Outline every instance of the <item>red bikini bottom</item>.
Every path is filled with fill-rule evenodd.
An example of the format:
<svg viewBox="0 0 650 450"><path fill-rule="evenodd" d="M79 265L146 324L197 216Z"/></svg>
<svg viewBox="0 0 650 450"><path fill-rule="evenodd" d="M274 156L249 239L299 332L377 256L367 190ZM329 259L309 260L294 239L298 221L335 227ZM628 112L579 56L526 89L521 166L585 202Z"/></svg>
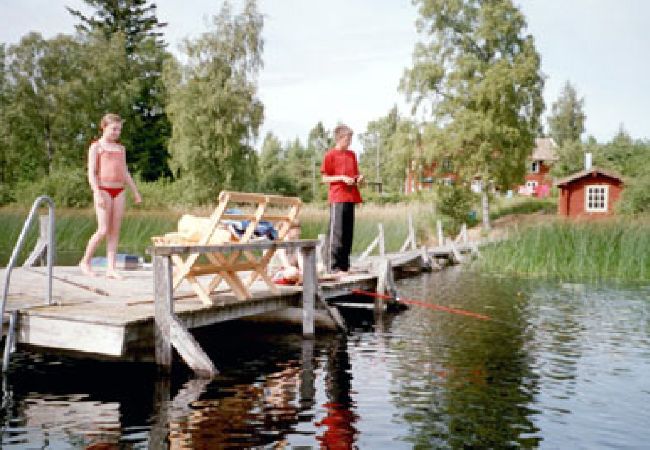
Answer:
<svg viewBox="0 0 650 450"><path fill-rule="evenodd" d="M108 193L113 199L117 197L124 189L125 188L120 188L102 187L101 186L98 188Z"/></svg>

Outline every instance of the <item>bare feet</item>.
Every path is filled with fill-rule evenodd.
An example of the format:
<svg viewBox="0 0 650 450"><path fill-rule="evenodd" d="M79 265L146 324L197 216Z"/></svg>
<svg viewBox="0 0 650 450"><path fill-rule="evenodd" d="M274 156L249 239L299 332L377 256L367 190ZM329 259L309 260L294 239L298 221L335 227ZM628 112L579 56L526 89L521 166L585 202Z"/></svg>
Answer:
<svg viewBox="0 0 650 450"><path fill-rule="evenodd" d="M107 270L106 273L106 277L112 279L118 280L122 280L125 278L117 272L113 270Z"/></svg>
<svg viewBox="0 0 650 450"><path fill-rule="evenodd" d="M80 270L83 274L87 276L94 277L96 276L95 272L92 271L91 267L88 263L82 262L80 262L78 266Z"/></svg>

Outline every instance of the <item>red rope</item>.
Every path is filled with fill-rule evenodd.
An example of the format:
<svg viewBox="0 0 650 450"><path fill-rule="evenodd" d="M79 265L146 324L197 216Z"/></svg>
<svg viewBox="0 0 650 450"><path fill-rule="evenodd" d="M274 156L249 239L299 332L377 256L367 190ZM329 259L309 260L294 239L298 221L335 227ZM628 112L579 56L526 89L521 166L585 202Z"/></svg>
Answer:
<svg viewBox="0 0 650 450"><path fill-rule="evenodd" d="M400 297L398 298L363 290L354 289L350 292L353 294L369 296L385 300L394 300L406 304L416 305L425 308L457 314L484 320L492 320L489 316L457 308L447 307L440 305L428 303L422 301Z"/></svg>

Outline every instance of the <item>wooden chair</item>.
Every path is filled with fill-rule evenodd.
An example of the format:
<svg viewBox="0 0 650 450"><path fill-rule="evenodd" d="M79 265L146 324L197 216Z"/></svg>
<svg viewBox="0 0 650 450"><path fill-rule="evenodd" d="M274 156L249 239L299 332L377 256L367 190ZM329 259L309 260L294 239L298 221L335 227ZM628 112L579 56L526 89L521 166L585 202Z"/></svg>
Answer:
<svg viewBox="0 0 650 450"><path fill-rule="evenodd" d="M240 300L251 298L250 287L259 276L274 294L280 292L267 273L267 267L276 249L269 249L258 254L249 250L237 250L237 243L248 243L260 238L254 233L262 221L270 222L277 233L276 240L280 241L284 239L292 223L298 216L302 203L299 198L265 194L222 191L219 196L219 203L210 217L183 216L179 222L178 231L161 236L152 237L153 245L202 245L232 243L233 251L229 254L218 252L213 253L191 253L184 259L178 255L171 257L174 265L173 290L177 288L184 279L188 281L197 295L204 304L213 304L210 295L223 280ZM197 278L204 275L213 275L206 287ZM208 259L207 264L200 264L198 260L202 254ZM241 276L242 272L250 273L249 280L245 283ZM235 233L234 228L239 228L241 234Z"/></svg>

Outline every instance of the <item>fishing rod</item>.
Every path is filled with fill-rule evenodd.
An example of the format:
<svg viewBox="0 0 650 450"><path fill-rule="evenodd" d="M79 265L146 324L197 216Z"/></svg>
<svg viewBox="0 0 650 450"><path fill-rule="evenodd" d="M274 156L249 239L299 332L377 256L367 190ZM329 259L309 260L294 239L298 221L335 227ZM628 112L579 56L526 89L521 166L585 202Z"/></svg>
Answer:
<svg viewBox="0 0 650 450"><path fill-rule="evenodd" d="M482 320L493 320L489 316L461 309L457 308L448 307L440 305L428 303L418 300L395 296L391 296L358 289L354 289L350 291L353 294L368 296L384 300L393 300L401 303L418 306L430 309L476 318Z"/></svg>

